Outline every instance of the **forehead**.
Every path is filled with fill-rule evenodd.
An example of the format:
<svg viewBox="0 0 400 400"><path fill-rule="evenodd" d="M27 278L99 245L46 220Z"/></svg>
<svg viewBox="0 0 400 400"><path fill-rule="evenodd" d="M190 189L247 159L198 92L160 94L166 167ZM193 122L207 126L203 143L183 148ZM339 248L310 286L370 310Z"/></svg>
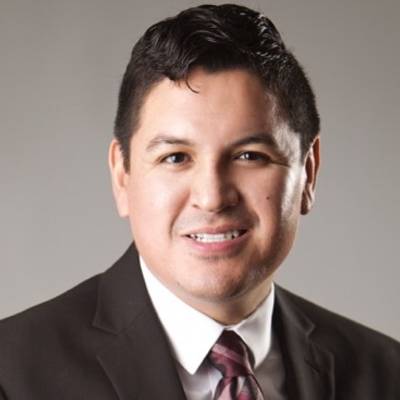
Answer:
<svg viewBox="0 0 400 400"><path fill-rule="evenodd" d="M195 109L200 121L204 117L220 119L229 116L232 122L244 121L252 119L259 119L263 117L269 121L274 117L274 110L275 102L272 96L266 93L259 78L246 70L238 69L215 72L208 72L201 68L196 68L189 75L186 81L172 81L166 78L154 85L150 90L146 97L142 107L140 119L147 121L156 112L162 111L161 117L169 116L174 117L176 113L180 113L183 120L187 117L193 118L193 112Z"/></svg>
<svg viewBox="0 0 400 400"><path fill-rule="evenodd" d="M138 129L133 136L133 141L151 141L155 136L164 134L187 138L196 143L223 145L227 141L239 139L244 136L258 134L263 132L272 136L287 147L290 142L297 142L297 136L290 132L286 124L277 117L275 98L266 91L261 81L255 74L243 69L226 70L218 72L208 72L198 67L192 71L186 81L175 82L165 78L151 88L144 101L140 114Z"/></svg>

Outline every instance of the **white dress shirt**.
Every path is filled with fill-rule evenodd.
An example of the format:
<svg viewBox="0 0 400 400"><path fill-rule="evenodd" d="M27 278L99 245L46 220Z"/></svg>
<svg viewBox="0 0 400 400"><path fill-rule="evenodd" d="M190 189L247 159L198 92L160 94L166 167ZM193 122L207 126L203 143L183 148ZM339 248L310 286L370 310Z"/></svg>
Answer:
<svg viewBox="0 0 400 400"><path fill-rule="evenodd" d="M255 364L255 376L268 400L281 400L285 399L283 387L284 383L284 370L277 341L272 339L272 316L274 304L274 285L272 284L271 291L267 297L252 315L234 326L225 326L219 323L185 303L164 286L151 272L141 258L140 263L149 295L170 343L173 355L177 363L177 368L185 394L188 400L211 400L217 385L222 375L206 358L210 350L221 334L224 329L234 330L248 346L254 356Z"/></svg>

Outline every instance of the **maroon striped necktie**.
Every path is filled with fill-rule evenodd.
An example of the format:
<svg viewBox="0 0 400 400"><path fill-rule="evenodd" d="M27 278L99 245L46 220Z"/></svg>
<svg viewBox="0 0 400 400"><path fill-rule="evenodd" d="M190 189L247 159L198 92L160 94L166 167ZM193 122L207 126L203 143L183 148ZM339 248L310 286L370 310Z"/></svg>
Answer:
<svg viewBox="0 0 400 400"><path fill-rule="evenodd" d="M224 331L212 348L208 357L213 366L219 370L223 376L219 382L216 389L214 400L264 400L262 392L256 380L251 366L249 349L239 336L234 331Z"/></svg>

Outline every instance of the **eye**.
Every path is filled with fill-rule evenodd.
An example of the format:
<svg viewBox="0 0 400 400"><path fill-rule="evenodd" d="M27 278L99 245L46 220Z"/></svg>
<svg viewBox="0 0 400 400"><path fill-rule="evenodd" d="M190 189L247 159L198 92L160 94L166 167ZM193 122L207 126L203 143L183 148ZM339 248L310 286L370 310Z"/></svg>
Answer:
<svg viewBox="0 0 400 400"><path fill-rule="evenodd" d="M174 153L170 154L162 159L161 161L164 163L171 164L182 164L188 161L189 161L189 156L186 154L182 152L176 152L178 153Z"/></svg>
<svg viewBox="0 0 400 400"><path fill-rule="evenodd" d="M269 158L266 154L258 152L252 151L244 151L237 156L236 159L252 162L265 162L269 160Z"/></svg>

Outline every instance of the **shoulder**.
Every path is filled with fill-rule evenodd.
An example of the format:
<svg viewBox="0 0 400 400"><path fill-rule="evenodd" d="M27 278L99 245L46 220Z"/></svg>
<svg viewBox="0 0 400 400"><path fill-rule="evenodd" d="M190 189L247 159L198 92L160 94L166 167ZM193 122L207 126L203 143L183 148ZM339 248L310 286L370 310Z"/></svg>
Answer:
<svg viewBox="0 0 400 400"><path fill-rule="evenodd" d="M33 377L42 372L65 374L65 360L71 360L74 354L84 358L83 352L90 347L88 336L96 305L98 276L95 276L53 299L33 307L29 309L0 321L0 380L11 381L16 373L20 374L25 377Z"/></svg>
<svg viewBox="0 0 400 400"><path fill-rule="evenodd" d="M27 335L35 332L46 331L50 325L53 329L59 326L60 328L64 325L73 322L77 323L81 319L86 319L85 316L93 313L96 303L96 298L99 274L79 284L73 288L52 299L32 307L24 311L4 319L0 321L0 341L9 336L13 337L22 335L23 331Z"/></svg>
<svg viewBox="0 0 400 400"><path fill-rule="evenodd" d="M348 363L356 360L360 363L373 360L376 363L380 363L394 367L400 372L400 343L386 335L376 331L350 319L328 310L318 305L288 291L278 286L277 291L277 296L282 307L290 308L294 313L308 319L313 325L314 329L312 333L315 342L328 349L334 354L338 360L344 363Z"/></svg>
<svg viewBox="0 0 400 400"><path fill-rule="evenodd" d="M57 297L4 320L0 321L0 398L19 399L66 399L86 397L86 393L91 398L113 398L115 394L110 381L105 378L104 371L96 356L113 343L116 336L94 327L94 320L98 304L99 288L103 282L104 273L87 280Z"/></svg>
<svg viewBox="0 0 400 400"><path fill-rule="evenodd" d="M276 295L276 307L274 311L274 318L283 346L287 347L298 356L294 361L297 365L305 366L300 361L312 361L311 366L317 367L316 371L334 379L335 391L338 399L395 399L400 398L400 388L398 383L400 374L400 344L392 338L328 310L277 286Z"/></svg>

